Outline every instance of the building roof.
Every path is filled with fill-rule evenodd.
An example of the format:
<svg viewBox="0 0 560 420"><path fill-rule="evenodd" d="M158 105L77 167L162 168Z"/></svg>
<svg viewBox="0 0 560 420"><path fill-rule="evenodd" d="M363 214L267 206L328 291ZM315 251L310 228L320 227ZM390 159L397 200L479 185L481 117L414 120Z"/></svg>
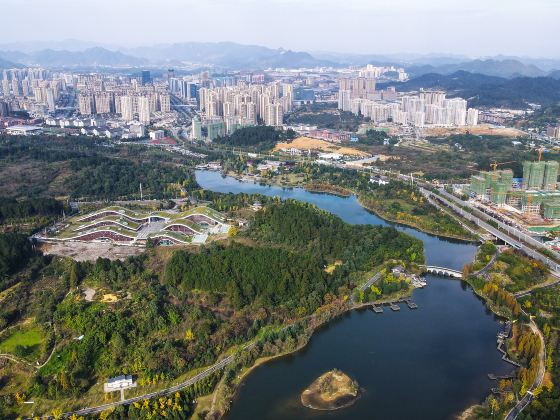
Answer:
<svg viewBox="0 0 560 420"><path fill-rule="evenodd" d="M15 125L8 127L8 129L9 130L17 131L15 130L24 131L32 131L41 130L42 128L38 126L26 125Z"/></svg>

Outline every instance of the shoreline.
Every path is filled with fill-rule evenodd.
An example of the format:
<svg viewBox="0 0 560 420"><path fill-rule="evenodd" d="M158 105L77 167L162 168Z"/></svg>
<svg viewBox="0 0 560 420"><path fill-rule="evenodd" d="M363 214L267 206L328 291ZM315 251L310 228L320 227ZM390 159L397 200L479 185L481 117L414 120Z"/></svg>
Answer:
<svg viewBox="0 0 560 420"><path fill-rule="evenodd" d="M433 231L408 222L395 220L388 215L364 204L359 194L352 190L340 187L348 192L346 193L338 192L329 188L319 188L315 189L310 186L298 184L286 186L275 182L257 182L253 179L253 183L260 185L272 186L285 189L286 188L300 188L311 193L327 194L343 198L348 198L354 195L357 199L360 206L387 222L415 229L420 232L445 239L456 240L469 243L478 243L479 241L475 238L471 238L455 235L442 233ZM243 181L235 174L228 171L227 176L231 177L239 182L246 183L250 183L250 181Z"/></svg>
<svg viewBox="0 0 560 420"><path fill-rule="evenodd" d="M361 206L365 209L373 213L377 216L390 223L396 224L412 228L418 231L445 239L451 239L471 243L479 243L475 238L470 238L449 234L442 233L433 231L419 226L415 224L403 221L399 221L392 218L388 214L383 213L378 210L364 204L360 196L356 195L358 201Z"/></svg>
<svg viewBox="0 0 560 420"><path fill-rule="evenodd" d="M285 351L278 354L259 358L253 364L240 374L239 380L235 385L233 392L229 397L233 405L244 382L254 370L271 361L292 355L304 349L309 343L314 334L319 330L338 318L354 310L366 310L373 303L377 303L382 304L394 300L394 298L388 298L373 302L366 302L349 306L333 317L311 328L309 334L304 343L289 351ZM488 305L488 300L477 292L471 283L463 279L454 279L468 284L473 294L484 301L486 307L496 316L501 319L508 319L504 315L497 312L493 305ZM454 417L459 420L468 420L476 408L481 407L480 403L470 405ZM218 419L227 415L227 413L219 413ZM414 289L412 289L406 296L412 296ZM218 415L217 412L212 414Z"/></svg>

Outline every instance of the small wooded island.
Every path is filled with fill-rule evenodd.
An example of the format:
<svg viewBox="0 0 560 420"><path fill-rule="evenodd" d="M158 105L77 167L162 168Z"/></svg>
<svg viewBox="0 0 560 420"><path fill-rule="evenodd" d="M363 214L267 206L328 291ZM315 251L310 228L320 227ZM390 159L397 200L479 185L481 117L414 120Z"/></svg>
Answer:
<svg viewBox="0 0 560 420"><path fill-rule="evenodd" d="M304 406L312 409L323 410L334 410L346 407L354 403L358 395L358 385L356 381L352 380L349 376L337 369L334 369L323 374L318 378L306 389L301 393L301 401Z"/></svg>

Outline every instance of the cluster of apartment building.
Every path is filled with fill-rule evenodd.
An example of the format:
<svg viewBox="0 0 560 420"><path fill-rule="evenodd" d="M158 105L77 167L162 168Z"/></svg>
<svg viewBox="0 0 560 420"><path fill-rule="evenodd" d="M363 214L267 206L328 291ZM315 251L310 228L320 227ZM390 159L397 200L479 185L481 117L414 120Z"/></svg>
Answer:
<svg viewBox="0 0 560 420"><path fill-rule="evenodd" d="M551 126L547 127L547 136L554 139L560 139L560 125L556 125L558 126Z"/></svg>
<svg viewBox="0 0 560 420"><path fill-rule="evenodd" d="M358 77L357 78L343 79L339 80L339 87L338 108L343 111L351 112L356 115L361 115L368 118L377 123L392 122L396 124L422 127L429 125L445 127L454 126L473 126L478 124L478 110L471 108L467 108L467 101L461 98L446 98L445 92L439 91L429 91L421 90L415 94L398 95L394 87L379 91L375 89L376 84L374 78Z"/></svg>
<svg viewBox="0 0 560 420"><path fill-rule="evenodd" d="M166 83L153 83L148 72L142 72L142 77L136 78L97 74L77 75L76 89L78 93L78 107L81 115L113 114L119 114L122 119L127 122L136 120L143 124L150 124L153 114L157 112L166 113L171 112L170 94Z"/></svg>
<svg viewBox="0 0 560 420"><path fill-rule="evenodd" d="M367 66L359 70L359 77L362 77L370 79L378 79L388 75L388 74L395 75L396 80L401 81L405 81L408 79L408 75L403 68L398 68L394 66L375 66L369 63Z"/></svg>
<svg viewBox="0 0 560 420"><path fill-rule="evenodd" d="M47 70L38 68L20 68L16 69L4 69L2 72L1 90L2 96L0 103L0 116L5 116L11 111L26 111L33 115L42 115L55 110L55 105L59 99L62 92L66 90L66 79L60 74L53 74Z"/></svg>
<svg viewBox="0 0 560 420"><path fill-rule="evenodd" d="M202 118L193 120L193 126L190 137L194 140L206 139L211 141L220 135L230 134L240 127L251 126L261 122L269 126L282 126L285 113L292 110L294 93L292 85L287 83L249 84L242 80L238 80L234 86L222 86L211 88L201 87L198 92L199 108ZM207 128L207 134L203 135L203 128Z"/></svg>

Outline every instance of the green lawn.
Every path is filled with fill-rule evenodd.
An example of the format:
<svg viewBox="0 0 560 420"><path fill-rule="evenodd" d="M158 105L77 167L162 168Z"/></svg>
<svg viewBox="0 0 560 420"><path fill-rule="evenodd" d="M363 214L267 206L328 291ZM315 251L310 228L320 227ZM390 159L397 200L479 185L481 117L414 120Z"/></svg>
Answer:
<svg viewBox="0 0 560 420"><path fill-rule="evenodd" d="M32 325L14 329L4 338L0 340L0 353L8 353L31 361L35 361L40 357L41 345L45 339L44 331L41 327L31 324Z"/></svg>

